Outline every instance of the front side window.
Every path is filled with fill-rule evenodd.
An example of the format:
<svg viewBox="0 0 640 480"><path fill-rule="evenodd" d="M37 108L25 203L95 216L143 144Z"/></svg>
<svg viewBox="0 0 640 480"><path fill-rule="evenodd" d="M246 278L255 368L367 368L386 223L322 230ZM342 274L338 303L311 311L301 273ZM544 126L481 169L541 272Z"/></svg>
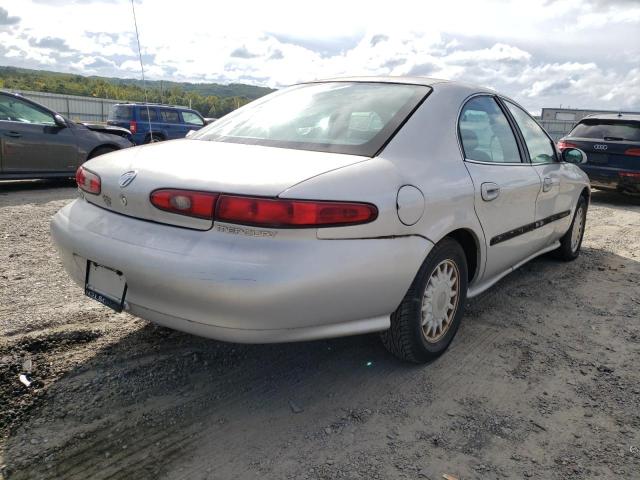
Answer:
<svg viewBox="0 0 640 480"><path fill-rule="evenodd" d="M178 112L174 110L161 110L161 117L163 122L168 123L180 123L180 120Z"/></svg>
<svg viewBox="0 0 640 480"><path fill-rule="evenodd" d="M459 131L464 153L466 159L484 162L505 163L522 162L515 137L507 119L495 99L489 96L479 96L473 98L466 103L461 113L459 124Z"/></svg>
<svg viewBox="0 0 640 480"><path fill-rule="evenodd" d="M10 96L0 95L0 120L10 121L24 123L47 125L55 125L55 121L53 115L37 108L28 103Z"/></svg>
<svg viewBox="0 0 640 480"><path fill-rule="evenodd" d="M296 149L370 156L375 155L418 104L430 91L430 87L418 85L366 82L328 82L298 85L272 94L237 110L193 134L192 139L252 144Z"/></svg>
<svg viewBox="0 0 640 480"><path fill-rule="evenodd" d="M204 123L201 117L196 114L192 112L183 111L182 116L184 123L191 125L201 126L205 124Z"/></svg>
<svg viewBox="0 0 640 480"><path fill-rule="evenodd" d="M532 117L522 109L507 101L506 105L513 116L524 138L527 149L532 163L550 163L556 160L555 148L552 142L544 131Z"/></svg>
<svg viewBox="0 0 640 480"><path fill-rule="evenodd" d="M635 141L640 142L640 123L599 120L583 120L574 127L569 136L574 137L587 138L600 140Z"/></svg>

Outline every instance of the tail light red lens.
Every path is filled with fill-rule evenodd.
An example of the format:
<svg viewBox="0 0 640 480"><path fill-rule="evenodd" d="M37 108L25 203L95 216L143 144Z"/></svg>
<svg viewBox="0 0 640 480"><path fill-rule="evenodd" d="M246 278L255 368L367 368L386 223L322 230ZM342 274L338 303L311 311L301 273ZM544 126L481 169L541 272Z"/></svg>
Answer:
<svg viewBox="0 0 640 480"><path fill-rule="evenodd" d="M639 156L640 158L640 148L629 148L631 149L627 149L624 153L625 155L634 156Z"/></svg>
<svg viewBox="0 0 640 480"><path fill-rule="evenodd" d="M623 178L638 179L640 179L640 172L635 172L622 171L618 172L618 175Z"/></svg>
<svg viewBox="0 0 640 480"><path fill-rule="evenodd" d="M215 193L197 191L173 189L160 189L152 192L150 198L151 203L157 208L177 214L206 219L213 219L216 204L219 194Z"/></svg>
<svg viewBox="0 0 640 480"><path fill-rule="evenodd" d="M85 192L96 195L100 194L101 190L101 181L100 177L96 174L88 170L82 166L77 169L75 177L78 187Z"/></svg>
<svg viewBox="0 0 640 480"><path fill-rule="evenodd" d="M129 129L132 134L136 134L137 132L137 122L135 121L130 121L129 128Z"/></svg>
<svg viewBox="0 0 640 480"><path fill-rule="evenodd" d="M558 149L562 150L570 148L576 148L578 147L577 144L561 140L557 142L557 145Z"/></svg>
<svg viewBox="0 0 640 480"><path fill-rule="evenodd" d="M219 198L215 219L226 222L275 228L308 227L319 227L353 225L371 222L377 218L378 211L374 205L363 203L274 199L224 195Z"/></svg>

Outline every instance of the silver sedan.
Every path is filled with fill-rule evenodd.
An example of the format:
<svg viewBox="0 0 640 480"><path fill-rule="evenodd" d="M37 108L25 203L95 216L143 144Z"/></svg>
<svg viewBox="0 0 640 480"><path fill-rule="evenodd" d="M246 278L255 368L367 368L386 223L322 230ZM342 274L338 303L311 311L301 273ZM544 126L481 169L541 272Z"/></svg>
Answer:
<svg viewBox="0 0 640 480"><path fill-rule="evenodd" d="M111 153L86 162L76 174L81 197L59 211L52 220L51 231L66 270L91 298L170 328L231 342L285 342L378 332L387 348L402 359L415 362L429 361L446 350L460 325L465 303L532 258L553 250L560 259L573 260L579 255L590 194L588 178L576 165L585 161L585 153L572 148L559 153L550 137L520 105L494 91L461 83L423 78L373 78L327 80L301 84L273 93L238 110L184 139Z"/></svg>

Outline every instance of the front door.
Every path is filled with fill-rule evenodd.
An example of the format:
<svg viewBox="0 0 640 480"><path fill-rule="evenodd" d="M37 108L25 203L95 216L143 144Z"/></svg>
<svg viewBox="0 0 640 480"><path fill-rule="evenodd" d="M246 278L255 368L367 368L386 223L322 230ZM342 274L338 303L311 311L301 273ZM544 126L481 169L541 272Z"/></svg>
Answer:
<svg viewBox="0 0 640 480"><path fill-rule="evenodd" d="M62 173L66 172L73 174L78 165L79 154L71 128L58 126L55 122L53 114L26 101L7 95L0 95L0 140L2 151L2 173Z"/></svg>
<svg viewBox="0 0 640 480"><path fill-rule="evenodd" d="M551 139L532 117L522 109L509 101L503 100L515 121L524 141L529 160L539 176L541 181L542 187L537 199L535 219L538 227L535 233L536 240L539 250L552 244L567 230L571 221L571 209L576 197L572 185L566 182L568 165L559 161L555 147Z"/></svg>
<svg viewBox="0 0 640 480"><path fill-rule="evenodd" d="M473 180L475 191L475 210L482 226L485 237L487 253L483 279L489 279L506 271L535 252L535 248L532 244L532 235L531 226L534 222L535 216L536 200L541 187L540 177L528 162L524 161L513 131L505 114L493 96L483 95L474 97L465 104L460 117L459 129L465 157L465 164Z"/></svg>

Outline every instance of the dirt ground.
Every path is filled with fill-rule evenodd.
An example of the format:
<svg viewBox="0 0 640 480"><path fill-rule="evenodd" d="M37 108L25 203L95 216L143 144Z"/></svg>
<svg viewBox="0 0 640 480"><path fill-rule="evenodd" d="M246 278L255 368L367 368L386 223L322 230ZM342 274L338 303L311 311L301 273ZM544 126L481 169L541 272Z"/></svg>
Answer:
<svg viewBox="0 0 640 480"><path fill-rule="evenodd" d="M85 297L64 273L48 237L49 217L76 195L68 183L25 183L0 185L0 479L442 479L445 473L459 479L529 478L534 479L640 479L640 201L610 193L594 192L582 256L567 265L545 255L513 273L481 297L471 300L461 328L448 353L427 367L402 364L385 351L375 335L293 344L257 346L226 344L168 330L124 314L116 314ZM17 380L29 365L34 383L29 389Z"/></svg>

